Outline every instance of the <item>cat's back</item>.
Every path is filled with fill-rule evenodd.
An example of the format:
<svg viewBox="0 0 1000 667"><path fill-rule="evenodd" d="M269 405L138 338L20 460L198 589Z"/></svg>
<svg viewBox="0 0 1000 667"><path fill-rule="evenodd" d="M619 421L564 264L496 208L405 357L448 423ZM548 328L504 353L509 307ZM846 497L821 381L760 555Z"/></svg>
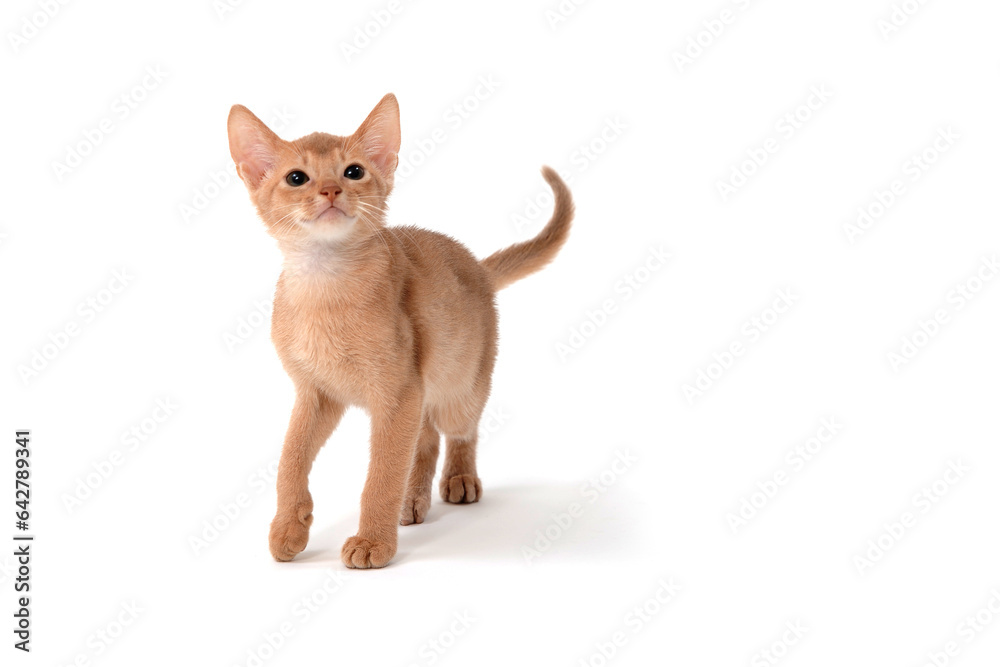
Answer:
<svg viewBox="0 0 1000 667"><path fill-rule="evenodd" d="M455 285L479 297L485 297L492 301L493 295L492 285L486 271L468 248L456 239L445 234L413 226L395 226L388 229L410 262L417 270L440 288L445 288L449 285Z"/></svg>
<svg viewBox="0 0 1000 667"><path fill-rule="evenodd" d="M407 308L421 347L421 366L429 403L447 404L457 395L464 395L474 387L486 387L496 353L498 318L493 287L488 274L468 248L456 240L444 234L414 227L391 227L391 232L412 267L405 291Z"/></svg>

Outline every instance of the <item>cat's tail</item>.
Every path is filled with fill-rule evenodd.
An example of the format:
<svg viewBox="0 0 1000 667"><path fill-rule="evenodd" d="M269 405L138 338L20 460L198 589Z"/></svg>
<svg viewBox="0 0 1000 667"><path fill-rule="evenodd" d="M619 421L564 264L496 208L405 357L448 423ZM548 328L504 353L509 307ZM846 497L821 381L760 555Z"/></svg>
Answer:
<svg viewBox="0 0 1000 667"><path fill-rule="evenodd" d="M494 289L498 291L518 280L540 270L552 260L567 239L574 212L574 204L568 187L553 168L546 166L542 168L543 176L553 190L555 202L554 212L550 220L537 236L527 241L521 242L500 250L481 261L481 265L485 268L492 280Z"/></svg>

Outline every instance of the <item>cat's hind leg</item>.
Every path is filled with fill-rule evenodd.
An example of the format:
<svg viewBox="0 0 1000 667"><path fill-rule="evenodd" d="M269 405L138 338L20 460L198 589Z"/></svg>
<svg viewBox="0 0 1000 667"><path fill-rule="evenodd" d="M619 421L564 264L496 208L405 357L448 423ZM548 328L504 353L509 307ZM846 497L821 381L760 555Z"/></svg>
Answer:
<svg viewBox="0 0 1000 667"><path fill-rule="evenodd" d="M449 503L465 504L479 501L483 494L483 486L477 473L476 458L479 424L490 394L491 378L496 352L495 313L491 310L487 319L487 338L473 367L474 377L455 372L451 382L446 384L444 388L430 394L428 413L437 430L445 436L447 445L439 488L442 498Z"/></svg>
<svg viewBox="0 0 1000 667"><path fill-rule="evenodd" d="M443 499L448 502L461 504L477 502L483 495L482 483L477 474L476 467L476 456L477 434L475 430L469 434L458 436L448 435L445 463L440 484L440 492Z"/></svg>
<svg viewBox="0 0 1000 667"><path fill-rule="evenodd" d="M439 451L440 434L426 415L423 422L407 484L400 520L401 525L419 524L424 521L431 504L431 492Z"/></svg>
<svg viewBox="0 0 1000 667"><path fill-rule="evenodd" d="M486 396L482 395L471 405L467 404L440 411L436 416L436 424L439 430L445 434L447 446L442 475L439 486L441 497L448 502L461 504L477 502L483 495L482 484L477 474L476 461L476 449L478 437L478 424L485 405Z"/></svg>

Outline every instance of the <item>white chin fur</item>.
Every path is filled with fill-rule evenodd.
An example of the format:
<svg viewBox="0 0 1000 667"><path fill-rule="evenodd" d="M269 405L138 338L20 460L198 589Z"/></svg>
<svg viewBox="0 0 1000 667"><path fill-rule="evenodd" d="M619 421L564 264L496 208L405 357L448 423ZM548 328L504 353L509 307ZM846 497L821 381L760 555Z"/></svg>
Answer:
<svg viewBox="0 0 1000 667"><path fill-rule="evenodd" d="M357 218L351 217L343 217L334 221L318 221L307 225L310 237L323 241L339 241L347 238L353 232Z"/></svg>

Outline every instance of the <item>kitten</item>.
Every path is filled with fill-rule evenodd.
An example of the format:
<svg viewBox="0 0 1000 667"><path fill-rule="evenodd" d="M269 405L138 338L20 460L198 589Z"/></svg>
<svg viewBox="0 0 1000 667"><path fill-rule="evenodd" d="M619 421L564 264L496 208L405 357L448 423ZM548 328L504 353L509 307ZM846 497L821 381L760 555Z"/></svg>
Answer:
<svg viewBox="0 0 1000 667"><path fill-rule="evenodd" d="M353 135L342 137L318 132L290 142L280 139L244 106L233 106L227 123L231 154L259 214L284 255L284 266L276 287L271 335L283 365L296 387L296 398L280 460L277 484L278 509L270 528L269 545L274 559L288 561L305 548L313 519L308 477L315 456L350 405L363 407L371 416L370 465L362 496L359 532L342 546L342 561L351 568L377 568L387 565L397 550L397 526L423 522L429 510L441 432L448 444L439 492L448 503L476 503L484 494L475 463L478 423L488 398L497 347L496 291L545 266L565 242L574 210L568 187L550 167L541 171L555 194L555 214L538 236L477 261L465 246L442 234L413 227L386 227L386 201L392 189L400 141L399 111L395 96L386 94Z"/></svg>

